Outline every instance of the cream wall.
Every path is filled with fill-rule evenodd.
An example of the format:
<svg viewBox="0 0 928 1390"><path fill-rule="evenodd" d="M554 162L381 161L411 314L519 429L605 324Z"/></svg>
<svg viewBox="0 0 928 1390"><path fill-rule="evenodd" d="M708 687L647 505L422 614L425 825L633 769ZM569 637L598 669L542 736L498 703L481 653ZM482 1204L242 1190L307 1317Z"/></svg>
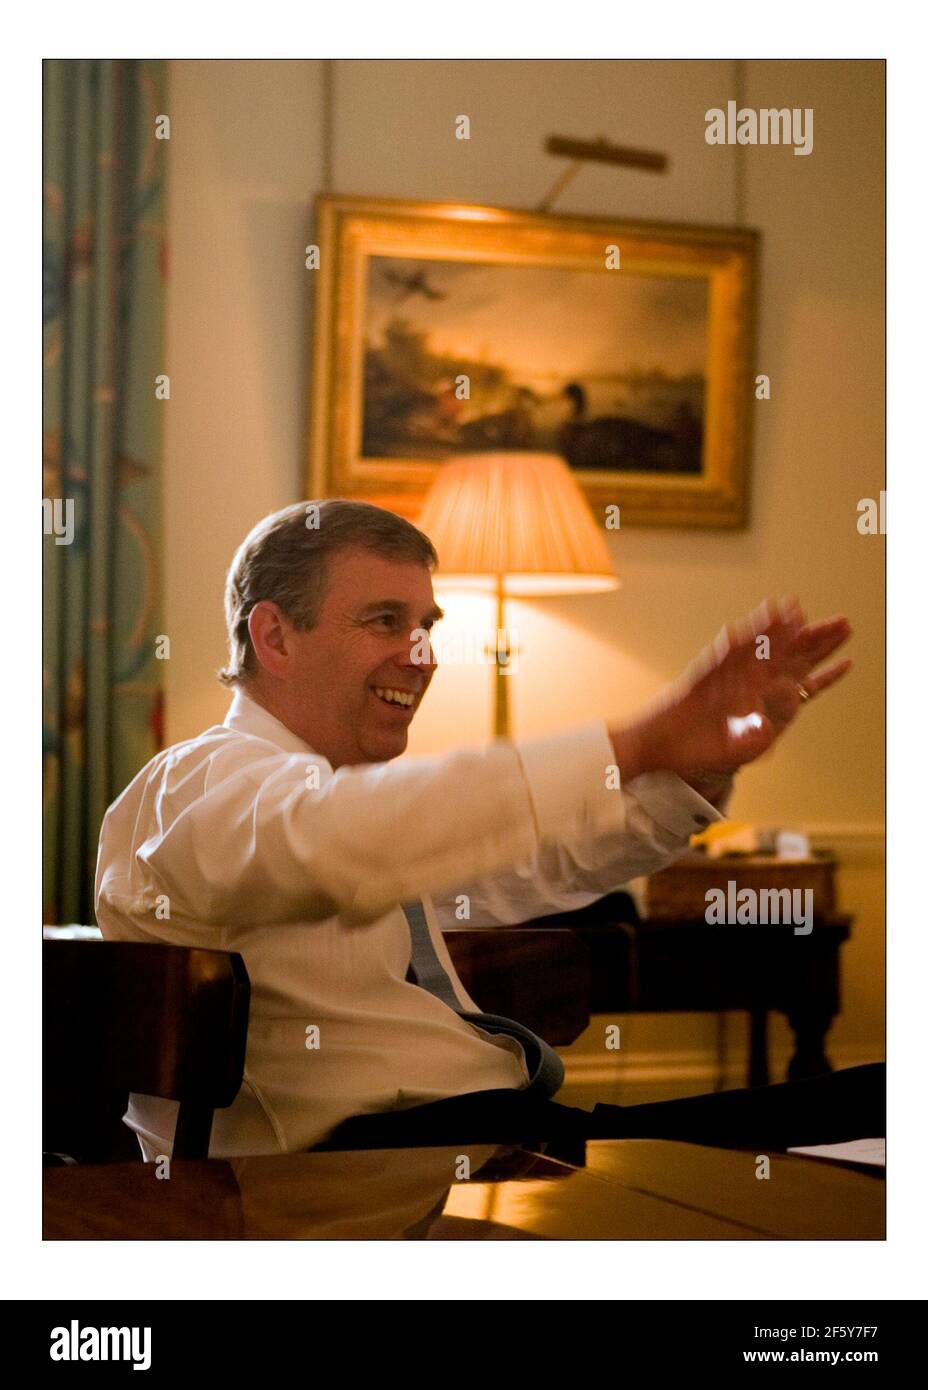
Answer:
<svg viewBox="0 0 928 1390"><path fill-rule="evenodd" d="M839 691L808 712L775 757L743 773L733 813L759 822L805 824L842 850L842 900L860 919L847 953L846 1011L833 1033L835 1055L846 1061L881 1055L881 908L883 540L856 533L857 499L879 495L883 477L883 65L875 62L746 62L740 70L732 62L337 62L332 186L341 193L536 206L564 166L541 151L548 133L607 137L669 153L668 175L587 166L558 199L554 211L670 221L745 222L763 233L757 369L771 375L772 400L756 404L751 523L742 533L628 529L611 538L623 588L612 595L521 604L511 614L524 648L513 687L515 729L526 735L599 715L623 717L647 699L724 621L769 594L795 590L813 615L845 611L853 622L855 671ZM222 718L228 698L212 676L224 657L221 604L223 572L238 541L260 515L302 496L312 278L301 258L322 176L322 70L320 62L177 62L171 63L170 276L167 319L167 365L173 385L166 427L165 629L172 643L166 678L168 739L175 742ZM487 736L491 682L485 670L448 667L436 680L413 730L411 752L426 752ZM814 152L799 158L787 147L708 147L704 111L735 96L739 79L741 105L814 108ZM633 1020L640 1076L654 1082L693 1075L698 1090L715 1053L713 1018ZM570 1050L602 1091L601 1043L593 1033ZM471 117L471 142L453 139L453 118L463 112ZM630 1078L636 1065L629 1055L618 1064ZM731 1025L736 1062L740 1025Z"/></svg>
<svg viewBox="0 0 928 1390"><path fill-rule="evenodd" d="M213 674L224 662L222 591L224 575L234 549L257 519L300 495L300 463L304 449L308 277L302 253L321 156L319 129L319 64L302 62L176 61L170 64L169 273L166 321L166 357L173 390L165 428L165 631L171 638L171 659L166 668L166 737L171 743L222 719L229 700Z"/></svg>

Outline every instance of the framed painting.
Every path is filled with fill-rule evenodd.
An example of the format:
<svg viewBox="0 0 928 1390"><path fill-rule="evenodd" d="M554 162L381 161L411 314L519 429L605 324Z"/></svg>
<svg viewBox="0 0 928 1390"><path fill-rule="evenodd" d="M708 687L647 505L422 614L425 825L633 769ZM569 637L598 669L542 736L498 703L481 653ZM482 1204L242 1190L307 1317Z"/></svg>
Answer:
<svg viewBox="0 0 928 1390"><path fill-rule="evenodd" d="M571 467L597 514L606 506L620 506L621 525L736 527L746 524L754 376L754 311L758 233L745 229L591 219L468 205L325 196L317 200L318 271L309 430L308 496L364 497L414 518L429 486L447 458L490 449L559 453Z"/></svg>

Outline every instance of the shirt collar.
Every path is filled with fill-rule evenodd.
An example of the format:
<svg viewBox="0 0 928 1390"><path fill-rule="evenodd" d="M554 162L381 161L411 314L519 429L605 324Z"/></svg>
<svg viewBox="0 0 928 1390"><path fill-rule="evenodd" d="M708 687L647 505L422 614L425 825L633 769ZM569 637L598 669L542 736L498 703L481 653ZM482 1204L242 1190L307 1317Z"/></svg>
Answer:
<svg viewBox="0 0 928 1390"><path fill-rule="evenodd" d="M225 726L240 732L267 740L285 751L304 753L313 751L309 745L261 705L249 696L240 687L236 687L231 704L223 722Z"/></svg>

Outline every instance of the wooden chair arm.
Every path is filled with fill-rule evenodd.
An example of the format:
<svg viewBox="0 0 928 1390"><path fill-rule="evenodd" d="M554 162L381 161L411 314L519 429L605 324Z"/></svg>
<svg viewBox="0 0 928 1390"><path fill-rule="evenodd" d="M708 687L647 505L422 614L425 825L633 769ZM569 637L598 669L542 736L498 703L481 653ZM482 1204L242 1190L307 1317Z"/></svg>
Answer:
<svg viewBox="0 0 928 1390"><path fill-rule="evenodd" d="M516 926L509 928L469 928L465 926L445 929L443 934L455 967L466 989L482 1011L509 1017L529 1027L552 1046L567 1046L578 1038L589 1024L591 988L589 951L573 930L562 928Z"/></svg>

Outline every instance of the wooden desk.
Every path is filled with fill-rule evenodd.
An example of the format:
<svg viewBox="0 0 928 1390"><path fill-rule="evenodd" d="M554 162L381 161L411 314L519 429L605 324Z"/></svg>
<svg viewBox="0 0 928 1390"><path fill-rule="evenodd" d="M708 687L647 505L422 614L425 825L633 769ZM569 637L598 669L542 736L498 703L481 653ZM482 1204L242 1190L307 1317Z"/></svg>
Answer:
<svg viewBox="0 0 928 1390"><path fill-rule="evenodd" d="M660 1141L588 1141L585 1154L568 1161L516 1147L471 1147L308 1153L219 1161L176 1161L167 1180L155 1177L155 1165L117 1164L44 1169L44 1238L48 1240L509 1239L655 1239L660 1240L883 1239L885 1185L879 1177L818 1160L772 1153L770 1180L755 1178L755 1153ZM470 1161L470 1179L461 1180L462 1155Z"/></svg>
<svg viewBox="0 0 928 1390"><path fill-rule="evenodd" d="M767 1016L770 1009L784 1012L794 1032L795 1050L787 1071L790 1080L825 1074L832 1069L824 1047L827 1033L840 1008L840 948L849 935L853 918L843 915L814 920L811 934L795 935L791 926L717 926L707 924L703 918L628 922L627 894L607 895L581 911L537 919L525 926L569 927L587 947L590 955L590 1013L748 1011L752 1025L748 1086L768 1085Z"/></svg>

